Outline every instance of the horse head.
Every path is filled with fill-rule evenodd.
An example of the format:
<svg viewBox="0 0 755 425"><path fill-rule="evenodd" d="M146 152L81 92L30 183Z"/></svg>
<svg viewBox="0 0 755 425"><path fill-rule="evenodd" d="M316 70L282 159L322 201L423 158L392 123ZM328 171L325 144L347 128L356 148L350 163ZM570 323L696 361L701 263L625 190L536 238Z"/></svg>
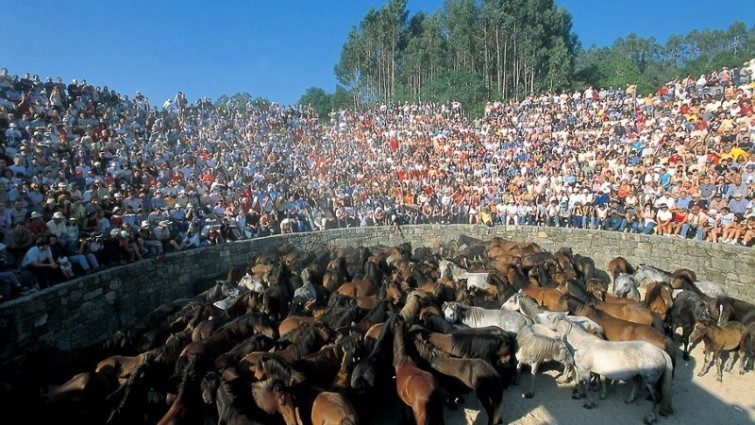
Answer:
<svg viewBox="0 0 755 425"><path fill-rule="evenodd" d="M215 371L208 371L203 377L200 384L202 400L203 400L205 404L214 404L216 399L217 391L220 385L220 374Z"/></svg>
<svg viewBox="0 0 755 425"><path fill-rule="evenodd" d="M459 321L460 317L459 304L454 302L445 302L442 307L442 309L445 319L450 322L455 323Z"/></svg>
<svg viewBox="0 0 755 425"><path fill-rule="evenodd" d="M520 311L520 300L523 294L519 292L513 295L501 305L501 309L509 310L514 311Z"/></svg>
<svg viewBox="0 0 755 425"><path fill-rule="evenodd" d="M315 330L323 342L327 342L331 341L335 339L335 332L326 324L320 321L316 321L314 325Z"/></svg>
<svg viewBox="0 0 755 425"><path fill-rule="evenodd" d="M671 286L667 284L662 284L660 291L660 297L662 298L665 305L667 309L673 309L674 305L673 290Z"/></svg>
<svg viewBox="0 0 755 425"><path fill-rule="evenodd" d="M703 338L703 337L707 332L707 328L713 324L708 322L702 321L698 321L695 325L693 330L689 337L690 343L694 343L698 341Z"/></svg>

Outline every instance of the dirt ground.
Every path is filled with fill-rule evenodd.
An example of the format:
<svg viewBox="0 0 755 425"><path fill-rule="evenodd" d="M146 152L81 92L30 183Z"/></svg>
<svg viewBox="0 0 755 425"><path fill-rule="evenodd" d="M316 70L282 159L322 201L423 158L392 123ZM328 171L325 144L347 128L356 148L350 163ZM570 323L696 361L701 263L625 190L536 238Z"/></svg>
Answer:
<svg viewBox="0 0 755 425"><path fill-rule="evenodd" d="M559 385L555 381L560 365L555 365L550 369L545 364L536 378L534 399L521 398L524 388L529 388L530 376L527 369L523 370L521 384L510 387L504 391L503 406L503 424L530 425L641 424L653 404L645 398L646 392L632 404L624 403L630 392L629 384L621 383L609 385L606 400L600 400L594 392L598 407L589 410L582 407L584 400L572 400L571 395L574 383ZM724 372L723 382L717 382L713 367L704 377L697 377L703 357L703 347L700 343L693 351L689 362L678 359L674 378L673 399L674 415L658 418L657 425L738 425L755 424L755 372L750 371L744 375L738 375L739 361L731 373ZM488 418L475 395L467 394L465 405L454 411L445 408L445 425L486 425ZM370 422L385 425L399 423L399 417L393 409L377 411Z"/></svg>
<svg viewBox="0 0 755 425"><path fill-rule="evenodd" d="M596 399L598 404L595 409L589 410L582 407L584 400L571 400L573 384L557 385L554 378L559 371L553 369L537 375L535 398L525 399L521 397L522 387L529 385L529 376L522 375L522 385L509 387L504 393L504 424L524 425L559 424L565 425L598 423L613 424L639 424L649 411L652 403L643 397L629 405L624 402L630 391L629 384L620 383L610 386L605 400ZM724 372L723 382L717 382L714 370L709 371L704 377L698 377L703 355L702 345L697 345L689 362L679 359L675 373L673 397L674 414L658 420L658 425L688 425L697 424L716 425L755 424L755 374L751 371L742 376L738 374L739 362L731 373ZM451 425L474 424L487 424L487 417L476 398L469 395L465 411L448 412L445 423Z"/></svg>

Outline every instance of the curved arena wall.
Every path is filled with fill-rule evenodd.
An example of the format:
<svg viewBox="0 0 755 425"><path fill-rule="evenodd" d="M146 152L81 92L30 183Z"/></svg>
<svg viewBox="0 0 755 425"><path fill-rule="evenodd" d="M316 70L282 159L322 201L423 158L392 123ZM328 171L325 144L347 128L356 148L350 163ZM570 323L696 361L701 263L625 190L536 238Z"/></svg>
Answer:
<svg viewBox="0 0 755 425"><path fill-rule="evenodd" d="M552 252L565 245L572 247L574 252L592 257L598 269L605 269L609 261L620 254L633 264L646 263L668 270L687 268L694 270L700 279L720 283L730 295L750 301L755 301L755 251L751 248L663 237L588 230L518 226L423 225L402 227L399 232L386 227L353 228L275 236L170 254L162 261L149 260L110 269L74 280L26 297L16 299L0 305L0 364L5 369L18 364L24 353L43 345L56 346L62 349L78 348L102 340L127 324L132 318L144 315L160 304L182 297L191 296L205 289L216 278L224 278L230 266L246 264L252 256L272 251L284 244L290 243L304 250L323 244L331 247L393 245L409 242L415 247L421 246L432 247L436 241L451 241L463 234L488 241L496 236L517 241L532 241Z"/></svg>

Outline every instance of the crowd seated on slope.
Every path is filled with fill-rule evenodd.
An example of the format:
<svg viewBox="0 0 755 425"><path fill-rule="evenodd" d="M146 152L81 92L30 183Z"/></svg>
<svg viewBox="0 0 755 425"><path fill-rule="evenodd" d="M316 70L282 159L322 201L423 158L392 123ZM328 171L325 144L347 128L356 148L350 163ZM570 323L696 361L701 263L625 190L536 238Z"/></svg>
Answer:
<svg viewBox="0 0 755 425"><path fill-rule="evenodd" d="M630 232L752 246L755 242L754 188L755 158L750 157L755 128L752 100L755 83L755 59L739 67L671 81L653 93L638 93L635 86L598 88L530 96L520 101L488 102L483 117L468 118L461 103L378 104L366 111L340 110L321 118L308 106L229 102L218 107L206 98L190 103L182 92L156 109L140 91L132 98L105 87L93 87L84 80L40 79L38 75L10 75L7 69L0 70L0 239L2 294L6 299L28 289L47 286L101 269L196 247L279 234L349 227L415 224L537 225Z"/></svg>

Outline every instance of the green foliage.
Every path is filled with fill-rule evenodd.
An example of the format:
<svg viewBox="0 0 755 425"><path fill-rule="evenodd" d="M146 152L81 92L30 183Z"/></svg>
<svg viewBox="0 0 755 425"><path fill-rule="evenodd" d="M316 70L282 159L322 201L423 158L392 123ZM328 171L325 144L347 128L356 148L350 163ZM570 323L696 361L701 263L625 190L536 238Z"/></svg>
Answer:
<svg viewBox="0 0 755 425"><path fill-rule="evenodd" d="M744 22L735 22L726 30L694 30L685 35L675 34L669 37L665 45L661 45L652 38L646 39L633 34L628 35L626 39L620 38L610 47L598 48L594 47L578 52L577 59L577 71L574 75L572 87L579 89L591 85L595 87L622 86L629 84L637 84L639 93L646 94L655 90L661 85L667 82L690 74L696 77L703 73L709 73L723 66L741 66L744 61L751 59L755 50L755 27L748 28Z"/></svg>
<svg viewBox="0 0 755 425"><path fill-rule="evenodd" d="M333 95L326 93L324 89L315 87L310 87L300 99L298 103L302 105L311 105L313 109L317 112L319 117L327 117L332 107L332 99Z"/></svg>
<svg viewBox="0 0 755 425"><path fill-rule="evenodd" d="M638 94L646 95L670 80L691 74L709 73L723 65L736 66L751 58L755 49L755 28L742 22L733 23L728 30L695 30L686 35L673 34L664 45L652 38L644 38L632 33L615 41L611 46L583 49L572 29L572 16L566 9L557 7L554 0L446 0L442 8L430 16L421 12L409 17L406 0L389 0L383 7L370 9L360 23L350 30L334 70L339 83L334 94L308 91L302 99L324 111L326 105L337 109L347 107L359 109L377 102L414 102L459 100L464 103L466 114L480 115L486 101L497 99L520 99L533 93L603 87L637 85Z"/></svg>

